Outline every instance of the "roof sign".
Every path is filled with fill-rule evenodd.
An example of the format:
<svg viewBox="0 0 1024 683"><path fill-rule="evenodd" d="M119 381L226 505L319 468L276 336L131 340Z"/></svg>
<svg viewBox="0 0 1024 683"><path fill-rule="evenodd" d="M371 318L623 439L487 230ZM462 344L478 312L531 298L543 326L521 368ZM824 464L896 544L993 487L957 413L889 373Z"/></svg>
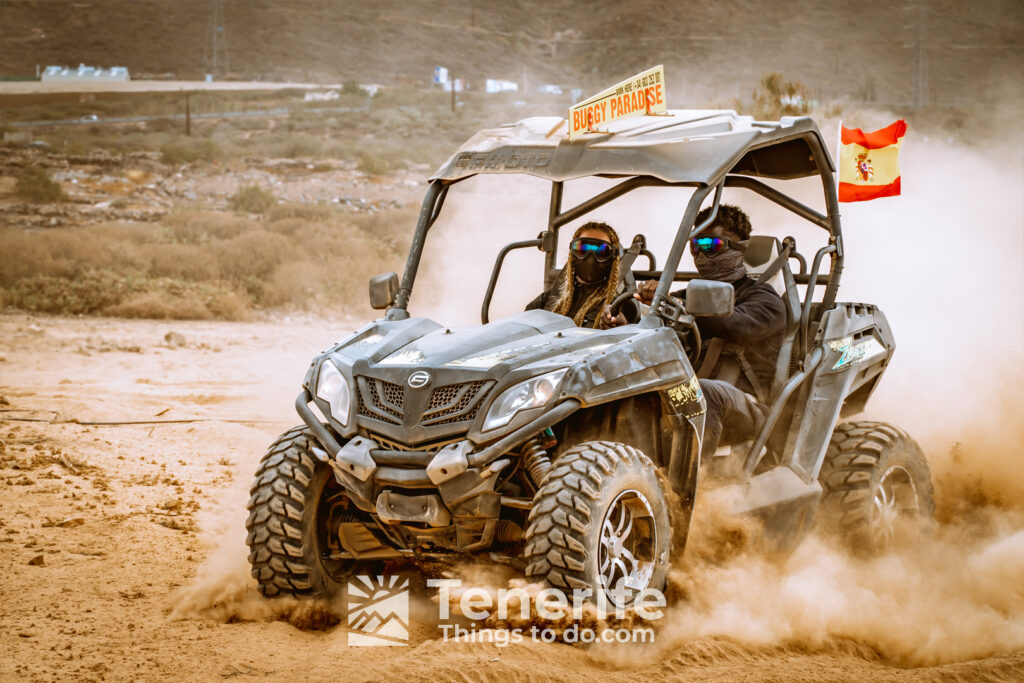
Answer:
<svg viewBox="0 0 1024 683"><path fill-rule="evenodd" d="M570 107L568 117L568 134L571 141L588 132L600 132L600 126L608 122L632 116L662 114L667 111L664 83L663 64L655 67L630 78Z"/></svg>

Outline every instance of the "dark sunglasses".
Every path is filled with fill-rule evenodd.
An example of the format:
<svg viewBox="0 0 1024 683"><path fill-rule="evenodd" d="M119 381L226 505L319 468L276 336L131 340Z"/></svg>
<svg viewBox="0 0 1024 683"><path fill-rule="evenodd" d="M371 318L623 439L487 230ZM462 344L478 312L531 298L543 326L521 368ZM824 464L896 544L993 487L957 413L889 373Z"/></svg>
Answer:
<svg viewBox="0 0 1024 683"><path fill-rule="evenodd" d="M690 248L691 252L695 257L699 252L709 256L714 256L719 254L729 248L743 250L743 245L724 237L716 236L710 236L708 237L698 237L690 240Z"/></svg>
<svg viewBox="0 0 1024 683"><path fill-rule="evenodd" d="M611 258L614 254L614 250L612 246L609 242L592 238L579 238L572 241L570 245L570 253L575 257L580 258L584 258L590 254L594 255L597 261L605 261Z"/></svg>

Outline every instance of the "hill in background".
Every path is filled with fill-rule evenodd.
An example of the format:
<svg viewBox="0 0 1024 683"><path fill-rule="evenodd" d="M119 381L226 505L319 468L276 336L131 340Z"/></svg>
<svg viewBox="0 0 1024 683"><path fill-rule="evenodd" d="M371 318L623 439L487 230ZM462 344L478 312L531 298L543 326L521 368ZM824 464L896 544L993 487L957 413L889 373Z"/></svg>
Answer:
<svg viewBox="0 0 1024 683"><path fill-rule="evenodd" d="M493 3L482 0L353 2L338 0L175 0L87 0L71 3L28 0L4 0L0 5L0 76L31 77L39 64L125 65L138 77L200 78L209 71L218 77L369 82L398 85L428 84L433 65L443 65L478 89L486 77L516 81L532 89L545 82L592 91L658 63L665 63L671 105L724 104L747 97L765 72L778 72L807 86L812 97L902 107L925 105L1024 105L1024 2L1004 0L965 3L954 0L865 0L855 3L808 0L725 0L717 2L634 0L600 0L574 4L521 0ZM213 54L214 16L219 3L221 16L216 63Z"/></svg>

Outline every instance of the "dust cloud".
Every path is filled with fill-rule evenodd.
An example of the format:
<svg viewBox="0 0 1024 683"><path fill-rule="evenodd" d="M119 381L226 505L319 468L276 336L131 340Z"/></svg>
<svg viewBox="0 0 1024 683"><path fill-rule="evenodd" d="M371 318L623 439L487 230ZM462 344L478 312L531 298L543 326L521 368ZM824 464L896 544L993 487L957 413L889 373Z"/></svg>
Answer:
<svg viewBox="0 0 1024 683"><path fill-rule="evenodd" d="M919 541L872 559L853 558L827 538L812 536L786 557L763 556L742 544L726 555L695 540L669 578L670 594L677 598L658 627L657 646L594 646L589 656L613 666L654 661L685 648L696 639L719 638L753 648L784 648L802 652L845 648L901 666L922 666L984 657L1024 647L1024 401L1020 389L1024 375L1024 262L1021 143L976 148L948 135L917 133L913 120L901 154L903 197L842 206L846 258L840 300L874 302L886 313L897 340L897 352L865 416L903 426L924 446L935 481L938 527ZM410 310L448 325L478 324L480 302L497 250L507 242L534 238L547 221L547 183L529 178L485 178L456 185L429 240ZM261 600L248 573L241 517L234 512L229 525L215 524L219 547L179 597L174 617L209 616L223 620L288 618L294 605ZM630 196L641 198L640 207L619 199L588 218L611 222L625 242L643 231L657 254L666 254L688 196L686 192L645 189ZM490 319L515 312L540 291L542 264L539 250L515 251L503 269ZM725 200L748 208L757 231L796 236L801 251L810 258L825 236L757 196L728 190ZM568 184L566 207L607 185L602 180ZM474 571L465 585L507 585L505 572ZM796 196L821 210L824 204L814 181L799 181ZM244 490L224 510L244 509ZM834 125L825 123L827 143L834 146ZM880 124L897 117L875 112ZM695 525L709 523L699 508Z"/></svg>

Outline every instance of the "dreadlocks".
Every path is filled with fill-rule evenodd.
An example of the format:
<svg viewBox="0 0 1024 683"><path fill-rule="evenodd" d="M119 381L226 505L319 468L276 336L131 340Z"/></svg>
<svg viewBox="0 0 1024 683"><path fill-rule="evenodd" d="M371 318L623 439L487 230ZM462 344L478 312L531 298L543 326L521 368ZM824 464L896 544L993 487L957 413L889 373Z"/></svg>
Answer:
<svg viewBox="0 0 1024 683"><path fill-rule="evenodd" d="M603 289L598 289L585 300L573 318L574 323L578 326L582 326L588 314L596 307L610 305L615 298L619 283L620 255L620 243L617 235L613 228L605 223L599 222L588 222L580 227L573 235L572 240L577 239L585 230L599 230L606 233L613 250L613 259L606 285ZM564 277L561 296L554 308L554 312L563 315L568 315L573 301L576 284L576 278L573 271L573 259L569 258L564 271ZM592 326L596 328L601 320L600 311L595 317Z"/></svg>

